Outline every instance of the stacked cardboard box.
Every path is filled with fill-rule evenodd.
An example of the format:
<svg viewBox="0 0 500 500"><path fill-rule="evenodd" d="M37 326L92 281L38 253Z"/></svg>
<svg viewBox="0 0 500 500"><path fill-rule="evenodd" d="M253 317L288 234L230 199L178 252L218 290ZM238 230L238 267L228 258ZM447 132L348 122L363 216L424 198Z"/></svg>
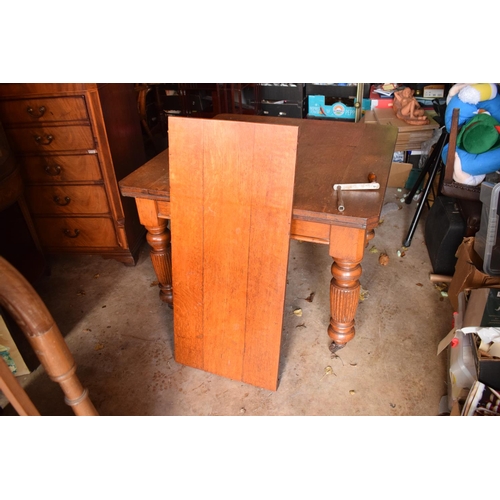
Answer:
<svg viewBox="0 0 500 500"><path fill-rule="evenodd" d="M420 150L423 142L427 141L433 136L434 130L439 128L439 124L433 119L430 113L426 112L429 119L429 123L425 125L410 125L404 121L398 118L392 108L375 108L373 112L378 124L389 125L398 127L398 136L395 148L396 151L403 151Z"/></svg>

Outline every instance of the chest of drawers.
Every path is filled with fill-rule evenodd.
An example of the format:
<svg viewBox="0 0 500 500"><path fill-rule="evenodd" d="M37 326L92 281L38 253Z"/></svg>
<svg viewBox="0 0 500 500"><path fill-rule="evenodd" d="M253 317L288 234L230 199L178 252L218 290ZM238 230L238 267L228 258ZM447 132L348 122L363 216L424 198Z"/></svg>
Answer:
<svg viewBox="0 0 500 500"><path fill-rule="evenodd" d="M114 258L128 265L134 265L144 234L133 200L121 197L117 182L145 163L146 158L135 92L133 84L75 84L0 84L0 116L11 147L18 159L26 189L26 198L41 244L47 253L74 253L99 254L107 258Z"/></svg>

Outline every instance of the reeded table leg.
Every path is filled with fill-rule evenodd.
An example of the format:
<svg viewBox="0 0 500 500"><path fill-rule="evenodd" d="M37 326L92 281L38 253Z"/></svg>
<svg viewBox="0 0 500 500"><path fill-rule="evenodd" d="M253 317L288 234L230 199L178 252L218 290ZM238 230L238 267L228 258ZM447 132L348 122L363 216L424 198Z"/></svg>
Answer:
<svg viewBox="0 0 500 500"><path fill-rule="evenodd" d="M362 272L361 266L366 240L366 233L364 229L337 226L332 226L330 233L330 254L334 260L331 270L332 274L330 289L330 300L331 316L328 328L328 335L333 341L329 350L334 353L344 347L355 336L355 316L359 302L360 286L359 278Z"/></svg>
<svg viewBox="0 0 500 500"><path fill-rule="evenodd" d="M167 227L167 220L163 219L159 219L160 225L154 226L145 226L148 232L146 237L151 249L150 255L154 269L158 279L160 291L160 296L161 300L171 305L173 304L172 282L171 261L171 253L170 242L171 240L170 231Z"/></svg>
<svg viewBox="0 0 500 500"><path fill-rule="evenodd" d="M170 231L167 226L167 220L158 217L158 211L156 202L152 200L138 198L136 200L140 221L145 227L147 231L146 239L151 248L150 255L155 273L159 282L160 294L161 300L172 306L173 302L172 276L171 253L171 238Z"/></svg>

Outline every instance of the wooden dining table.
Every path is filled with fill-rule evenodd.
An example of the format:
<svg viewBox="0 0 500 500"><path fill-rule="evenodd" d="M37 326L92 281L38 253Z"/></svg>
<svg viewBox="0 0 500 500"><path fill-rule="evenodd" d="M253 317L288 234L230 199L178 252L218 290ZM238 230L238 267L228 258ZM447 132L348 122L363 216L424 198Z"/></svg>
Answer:
<svg viewBox="0 0 500 500"><path fill-rule="evenodd" d="M299 126L290 238L327 245L332 259L330 290L330 320L327 330L331 342L329 347L332 354L345 346L355 336L355 318L360 296L360 281L364 252L379 222L398 133L394 126L360 122L354 123L331 120L302 119L229 114L215 116L218 120L234 120ZM147 230L146 238L151 248L150 256L159 284L161 300L173 306L171 240L168 221L171 217L169 170L169 150L166 149L120 181L119 186L123 196L135 198L140 220ZM376 189L342 191L343 211L339 210L338 194L333 188L334 184L366 183L374 178L380 187Z"/></svg>

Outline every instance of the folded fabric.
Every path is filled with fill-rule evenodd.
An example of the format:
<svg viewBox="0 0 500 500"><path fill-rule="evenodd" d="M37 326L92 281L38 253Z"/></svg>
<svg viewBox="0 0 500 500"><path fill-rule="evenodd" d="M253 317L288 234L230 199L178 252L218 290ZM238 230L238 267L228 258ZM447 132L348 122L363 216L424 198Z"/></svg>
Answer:
<svg viewBox="0 0 500 500"><path fill-rule="evenodd" d="M480 113L468 120L462 127L457 136L457 147L474 154L480 154L500 147L500 135L497 128L500 124L494 117L486 113Z"/></svg>

